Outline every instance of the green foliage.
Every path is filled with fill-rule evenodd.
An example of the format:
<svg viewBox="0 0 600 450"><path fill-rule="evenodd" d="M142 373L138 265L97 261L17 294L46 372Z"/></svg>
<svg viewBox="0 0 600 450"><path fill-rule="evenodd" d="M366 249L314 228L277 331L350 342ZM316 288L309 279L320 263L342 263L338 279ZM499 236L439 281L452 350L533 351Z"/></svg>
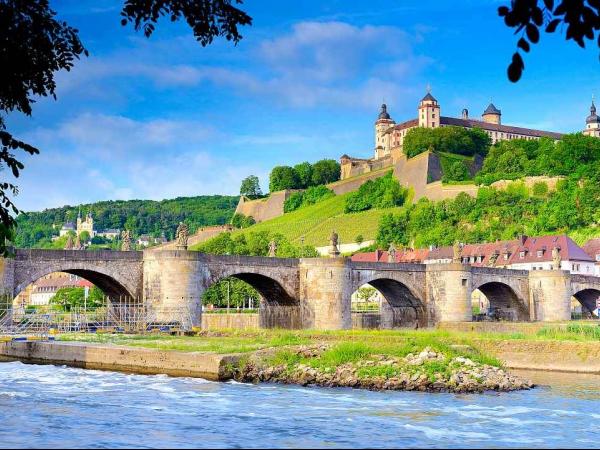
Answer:
<svg viewBox="0 0 600 450"><path fill-rule="evenodd" d="M374 208L388 208L402 205L405 201L408 195L408 190L401 187L399 183L394 177L392 170L384 176L373 180L369 180L359 187L358 191L351 193L346 199L345 212L355 212L368 210Z"/></svg>
<svg viewBox="0 0 600 450"><path fill-rule="evenodd" d="M270 192L274 192L289 189L298 189L301 185L298 175L292 166L277 166L272 169L269 180L269 188Z"/></svg>
<svg viewBox="0 0 600 450"><path fill-rule="evenodd" d="M269 188L270 192L274 192L289 189L305 189L313 186L317 186L331 183L339 180L341 171L339 163L335 160L325 159L316 162L312 166L309 162L304 162L293 167L287 166L277 166L272 169L270 176Z"/></svg>
<svg viewBox="0 0 600 450"><path fill-rule="evenodd" d="M84 230L79 234L80 240L83 243L88 243L91 239L90 233L88 231Z"/></svg>
<svg viewBox="0 0 600 450"><path fill-rule="evenodd" d="M600 185L592 180L583 180L573 177L557 185L557 190L544 197L531 197L526 186L521 182L513 182L504 190L489 188L480 188L477 198L473 198L464 193L459 194L455 199L436 202L421 199L417 204L407 206L395 214L390 214L383 216L378 227L377 242L380 248L387 248L390 242L405 245L414 240L416 248L431 245L450 245L457 240L463 242L492 242L496 240L513 239L520 234L537 235L566 232L600 224Z"/></svg>
<svg viewBox="0 0 600 450"><path fill-rule="evenodd" d="M53 225L60 227L65 221L75 221L79 209L93 214L95 229L115 228L120 229L129 229L135 237L145 233L158 238L164 231L166 238L173 239L178 223L183 221L188 224L191 233L204 226L225 224L229 222L237 206L238 197L218 195L214 196L182 197L161 201L141 200L119 201L105 201L89 204L49 209L39 212L23 213L17 217L18 228L15 243L18 248L63 248L66 240L52 243L50 239L57 231L53 229Z"/></svg>
<svg viewBox="0 0 600 450"><path fill-rule="evenodd" d="M340 178L341 169L340 165L337 161L329 159L325 159L316 162L313 166L312 175L311 181L313 186L328 184L339 180Z"/></svg>
<svg viewBox="0 0 600 450"><path fill-rule="evenodd" d="M265 231L260 231L234 235L230 233L222 233L215 237L201 244L197 249L202 252L211 254L232 255L267 256L269 249L269 244L273 239L277 245L276 257L316 257L318 254L314 247L309 246L299 247L292 245L282 234Z"/></svg>
<svg viewBox="0 0 600 450"><path fill-rule="evenodd" d="M355 239L355 242L359 245L360 245L364 242L364 238L362 234L358 234Z"/></svg>
<svg viewBox="0 0 600 450"><path fill-rule="evenodd" d="M335 196L334 192L323 185L311 186L306 190L293 193L284 203L284 212L290 212L302 207L315 204L328 198Z"/></svg>
<svg viewBox="0 0 600 450"><path fill-rule="evenodd" d="M309 162L304 162L294 166L294 170L296 171L298 177L299 183L299 188L305 189L312 185L313 167Z"/></svg>
<svg viewBox="0 0 600 450"><path fill-rule="evenodd" d="M491 138L482 129L465 129L461 127L448 126L450 127L427 128L419 127L409 130L404 139L403 149L408 158L413 157L425 151L430 150L436 152L446 152L459 155L472 156L477 154L482 155L486 154L491 144Z"/></svg>
<svg viewBox="0 0 600 450"><path fill-rule="evenodd" d="M390 213L383 216L380 221L378 228L376 239L377 244L382 248L389 248L390 244L393 243L405 246L409 243L408 227L409 223L409 218L408 209L395 214Z"/></svg>
<svg viewBox="0 0 600 450"><path fill-rule="evenodd" d="M246 216L242 214L237 213L232 217L231 221L231 225L232 225L237 228L246 228L250 226L255 224L256 222L252 216Z"/></svg>
<svg viewBox="0 0 600 450"><path fill-rule="evenodd" d="M245 196L251 199L255 199L262 196L262 190L261 190L258 177L254 175L251 175L242 180L240 188L240 195Z"/></svg>
<svg viewBox="0 0 600 450"><path fill-rule="evenodd" d="M87 301L85 298L85 287L68 287L59 289L53 297L51 298L49 303L57 309L64 311L70 311L75 308L83 308L85 304L89 308L96 308L104 305L104 294L100 289L95 286L89 289Z"/></svg>
<svg viewBox="0 0 600 450"><path fill-rule="evenodd" d="M205 306L211 304L217 307L228 307L228 303L231 308L244 307L249 305L249 300L251 300L254 307L257 307L260 297L259 293L247 283L234 277L230 277L221 280L208 288L204 293L202 297L202 302ZM229 304L227 300L229 297Z"/></svg>
<svg viewBox="0 0 600 450"><path fill-rule="evenodd" d="M534 183L532 190L532 194L537 197L546 197L549 191L548 186L548 184L542 181Z"/></svg>
<svg viewBox="0 0 600 450"><path fill-rule="evenodd" d="M483 184L489 184L502 179L515 179L527 176L545 175L554 176L573 176L597 179L599 175L600 163L600 140L578 133L564 136L560 141L556 142L548 138L533 140L517 139L509 141L501 141L493 146L485 160L482 170L476 177L476 181Z"/></svg>
<svg viewBox="0 0 600 450"><path fill-rule="evenodd" d="M470 174L468 169L465 164L461 161L454 161L449 165L448 170L443 170L443 176L442 181L446 183L456 181L462 181L466 180L470 178Z"/></svg>

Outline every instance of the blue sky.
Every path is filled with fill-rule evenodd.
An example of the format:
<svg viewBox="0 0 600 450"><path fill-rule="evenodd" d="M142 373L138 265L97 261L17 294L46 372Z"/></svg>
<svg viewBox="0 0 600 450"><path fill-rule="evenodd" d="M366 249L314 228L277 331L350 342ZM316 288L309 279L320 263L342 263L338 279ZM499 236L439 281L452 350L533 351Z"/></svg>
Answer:
<svg viewBox="0 0 600 450"><path fill-rule="evenodd" d="M264 191L268 186L268 173L273 166L338 157L344 153L361 157L372 156L373 123L384 98L395 121L412 119L429 83L445 115L458 116L465 106L472 116L479 116L491 99L502 110L504 123L566 132L582 130L594 90L600 96L600 74L597 49L582 50L558 36L545 36L526 58L526 71L518 85L506 80L506 69L517 40L496 15L498 0L306 1L293 2L248 0L242 7L253 17L253 25L242 30L244 38L237 46L220 39L205 49L195 42L189 27L163 20L150 40L119 23L120 1L54 1L50 2L61 18L77 28L91 56L77 63L73 71L58 74L58 101L43 98L36 103L32 119L12 113L7 123L16 136L41 148L41 155L25 158L26 167L18 181L21 191L16 203L23 209L30 210L109 199L157 199L206 194L238 194L241 179L250 174L258 174Z"/></svg>

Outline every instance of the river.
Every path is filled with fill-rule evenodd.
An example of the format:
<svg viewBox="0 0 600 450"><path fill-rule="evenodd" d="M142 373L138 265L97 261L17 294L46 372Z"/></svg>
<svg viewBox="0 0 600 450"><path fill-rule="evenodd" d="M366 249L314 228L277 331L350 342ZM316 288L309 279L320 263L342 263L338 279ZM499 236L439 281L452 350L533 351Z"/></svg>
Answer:
<svg viewBox="0 0 600 450"><path fill-rule="evenodd" d="M600 441L600 376L530 373L536 381L548 385L529 391L499 394L467 395L414 393L408 392L374 392L345 389L306 388L290 386L208 382L200 379L137 375L8 362L0 364L0 447L141 447L145 448L220 447L530 447L599 447Z"/></svg>

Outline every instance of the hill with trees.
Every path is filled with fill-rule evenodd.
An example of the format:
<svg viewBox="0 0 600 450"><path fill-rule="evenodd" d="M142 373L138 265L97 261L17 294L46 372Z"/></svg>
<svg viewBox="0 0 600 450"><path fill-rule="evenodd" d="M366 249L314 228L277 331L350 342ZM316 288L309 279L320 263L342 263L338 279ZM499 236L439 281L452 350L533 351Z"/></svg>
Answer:
<svg viewBox="0 0 600 450"><path fill-rule="evenodd" d="M159 201L147 200L107 201L48 209L38 212L21 213L17 218L17 230L14 242L18 248L42 248L57 247L50 238L57 235L60 228L65 222L75 222L79 211L83 214L91 213L94 220L94 226L96 230L110 229L129 229L134 237L144 234L159 237L164 233L166 238L173 239L178 223L185 222L189 227L191 233L204 226L228 224L233 216L239 197L215 195L211 196L183 197Z"/></svg>

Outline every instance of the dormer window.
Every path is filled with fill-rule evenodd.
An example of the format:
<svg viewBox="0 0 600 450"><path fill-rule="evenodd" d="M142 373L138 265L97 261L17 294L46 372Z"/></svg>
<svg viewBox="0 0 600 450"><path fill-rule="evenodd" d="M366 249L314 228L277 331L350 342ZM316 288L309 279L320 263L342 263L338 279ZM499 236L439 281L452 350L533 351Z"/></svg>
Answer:
<svg viewBox="0 0 600 450"><path fill-rule="evenodd" d="M544 252L542 251L544 250L538 250L537 252L537 256L538 258L542 257Z"/></svg>
<svg viewBox="0 0 600 450"><path fill-rule="evenodd" d="M505 253L504 255L504 259L505 261L509 259L509 253Z"/></svg>
<svg viewBox="0 0 600 450"><path fill-rule="evenodd" d="M524 259L525 255L526 252L524 251L520 251L519 256L522 259Z"/></svg>

